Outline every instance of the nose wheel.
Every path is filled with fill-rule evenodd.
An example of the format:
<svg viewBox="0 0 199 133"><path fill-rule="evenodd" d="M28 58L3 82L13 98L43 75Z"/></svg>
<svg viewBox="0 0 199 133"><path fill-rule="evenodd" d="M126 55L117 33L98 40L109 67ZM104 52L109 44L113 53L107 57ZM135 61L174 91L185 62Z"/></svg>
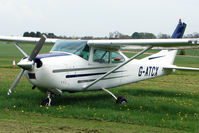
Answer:
<svg viewBox="0 0 199 133"><path fill-rule="evenodd" d="M51 106L51 93L49 91L47 98L42 101L41 104L43 106Z"/></svg>

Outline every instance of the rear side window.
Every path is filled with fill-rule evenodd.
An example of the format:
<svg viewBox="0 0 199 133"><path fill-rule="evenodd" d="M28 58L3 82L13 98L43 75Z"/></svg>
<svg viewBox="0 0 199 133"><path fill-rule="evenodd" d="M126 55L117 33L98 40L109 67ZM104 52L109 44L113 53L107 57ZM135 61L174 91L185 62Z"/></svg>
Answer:
<svg viewBox="0 0 199 133"><path fill-rule="evenodd" d="M93 62L106 63L110 63L110 52L108 51L96 49L97 50L94 50L93 58Z"/></svg>
<svg viewBox="0 0 199 133"><path fill-rule="evenodd" d="M111 57L111 62L114 63L120 63L125 61L124 57L120 54L116 52L112 52Z"/></svg>

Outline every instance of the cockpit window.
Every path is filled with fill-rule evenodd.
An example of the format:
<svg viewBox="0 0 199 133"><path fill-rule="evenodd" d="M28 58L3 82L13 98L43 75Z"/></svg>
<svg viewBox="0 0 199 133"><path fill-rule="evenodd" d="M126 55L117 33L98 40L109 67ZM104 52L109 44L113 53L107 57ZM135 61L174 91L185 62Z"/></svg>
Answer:
<svg viewBox="0 0 199 133"><path fill-rule="evenodd" d="M80 57L85 58L83 59L88 60L89 59L90 51L90 47L87 45L86 45L80 54Z"/></svg>
<svg viewBox="0 0 199 133"><path fill-rule="evenodd" d="M59 40L57 41L56 41L55 45L52 47L51 52L57 51L70 53L75 54L87 60L88 60L89 56L90 48L87 44L87 41L79 40Z"/></svg>

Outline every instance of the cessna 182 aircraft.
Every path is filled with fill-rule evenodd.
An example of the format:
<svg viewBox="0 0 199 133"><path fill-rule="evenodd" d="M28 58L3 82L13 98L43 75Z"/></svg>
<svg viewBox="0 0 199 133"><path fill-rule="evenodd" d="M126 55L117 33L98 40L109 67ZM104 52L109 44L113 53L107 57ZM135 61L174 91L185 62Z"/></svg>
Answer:
<svg viewBox="0 0 199 133"><path fill-rule="evenodd" d="M117 103L124 103L128 101L122 96L117 97L107 89L122 85L153 78L169 74L175 69L186 70L199 70L199 68L180 67L173 65L173 64L177 51L176 49L183 48L191 48L199 45L199 39L181 39L184 33L187 24L179 22L175 30L170 39L143 39L111 40L71 40L47 39L43 34L39 40L39 38L15 37L0 36L0 42L7 42L13 43L24 56L17 65L23 69L21 71L9 90L8 93L9 96L15 87L23 74L33 86L33 90L36 87L43 92L48 92L48 97L40 103L44 106L51 106L51 99L52 95L60 95L64 92L75 92L97 90L102 90L108 93L114 97ZM143 50L130 58L127 58L120 50L126 47L131 48L143 47ZM20 48L19 43L37 43L30 56L29 56ZM134 59L152 48L163 49L159 52L142 59ZM38 54L43 45L44 44L54 44L50 52L46 54Z"/></svg>

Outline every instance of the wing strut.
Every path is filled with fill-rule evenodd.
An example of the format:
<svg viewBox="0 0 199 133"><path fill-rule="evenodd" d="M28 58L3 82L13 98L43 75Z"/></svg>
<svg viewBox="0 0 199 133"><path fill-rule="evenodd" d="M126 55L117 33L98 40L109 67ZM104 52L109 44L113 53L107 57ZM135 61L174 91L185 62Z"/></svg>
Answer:
<svg viewBox="0 0 199 133"><path fill-rule="evenodd" d="M17 48L24 56L25 57L29 56L20 48L20 47L16 41L14 44Z"/></svg>
<svg viewBox="0 0 199 133"><path fill-rule="evenodd" d="M100 77L98 78L94 81L88 85L83 89L84 91L88 90L88 88L95 84L99 81L112 73L120 68L128 63L134 59L148 50L152 48L152 46L149 46L147 47L143 50L132 57L128 60L114 68L109 71Z"/></svg>

